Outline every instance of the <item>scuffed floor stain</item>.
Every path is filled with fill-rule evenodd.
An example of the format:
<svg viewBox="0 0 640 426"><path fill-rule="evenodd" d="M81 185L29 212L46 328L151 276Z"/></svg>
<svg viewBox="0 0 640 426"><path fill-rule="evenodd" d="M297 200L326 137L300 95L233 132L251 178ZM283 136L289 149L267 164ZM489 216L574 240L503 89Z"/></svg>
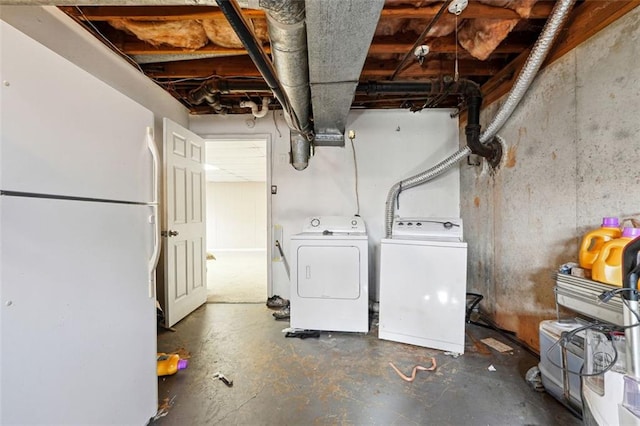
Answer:
<svg viewBox="0 0 640 426"><path fill-rule="evenodd" d="M174 354L178 354L180 357L180 359L189 359L191 358L191 354L189 351L182 347L179 348L174 351L170 353Z"/></svg>
<svg viewBox="0 0 640 426"><path fill-rule="evenodd" d="M474 199L474 205L477 209L480 205L480 198L476 196Z"/></svg>
<svg viewBox="0 0 640 426"><path fill-rule="evenodd" d="M557 155L555 151L553 151L552 154L552 160L556 160L557 159Z"/></svg>
<svg viewBox="0 0 640 426"><path fill-rule="evenodd" d="M153 421L166 416L169 414L169 411L173 405L176 396L172 397L174 398L169 399L168 397L163 399L159 404L158 409L156 416L153 417Z"/></svg>
<svg viewBox="0 0 640 426"><path fill-rule="evenodd" d="M507 151L507 160L505 166L508 168L514 168L517 162L516 158L517 150L517 146L510 146Z"/></svg>

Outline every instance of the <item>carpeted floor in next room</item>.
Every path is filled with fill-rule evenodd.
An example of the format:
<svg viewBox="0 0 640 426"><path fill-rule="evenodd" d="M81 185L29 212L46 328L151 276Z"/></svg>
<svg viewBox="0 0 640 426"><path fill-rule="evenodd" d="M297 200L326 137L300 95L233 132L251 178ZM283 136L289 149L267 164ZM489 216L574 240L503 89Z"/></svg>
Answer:
<svg viewBox="0 0 640 426"><path fill-rule="evenodd" d="M257 250L253 251L211 251L215 258L207 261L207 303L264 303L267 299L267 257L266 250Z"/></svg>
<svg viewBox="0 0 640 426"><path fill-rule="evenodd" d="M538 363L538 359L491 330L473 325L467 325L466 349L463 355L456 358L439 351L377 339L376 319L368 334L323 332L319 338L286 338L282 330L290 324L286 321L274 321L270 310L264 304L205 304L175 326L176 332L158 331L158 350L162 352L178 352L189 358L189 367L172 376L159 378L159 397L161 409L152 425L300 425L323 424L400 425L579 425L580 421L548 394L535 392L524 380L527 370ZM431 357L435 358L438 367L434 372L419 371L414 382L403 381L388 363L392 362L407 375L417 363L428 367ZM501 353L478 342L485 337L492 337L512 347L513 351ZM230 388L213 375L218 371L234 382Z"/></svg>

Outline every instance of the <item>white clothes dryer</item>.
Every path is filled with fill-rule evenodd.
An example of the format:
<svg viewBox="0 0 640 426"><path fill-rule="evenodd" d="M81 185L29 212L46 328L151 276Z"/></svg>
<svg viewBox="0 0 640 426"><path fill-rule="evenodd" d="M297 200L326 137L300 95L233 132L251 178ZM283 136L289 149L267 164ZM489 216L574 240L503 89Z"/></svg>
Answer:
<svg viewBox="0 0 640 426"><path fill-rule="evenodd" d="M393 225L392 238L381 240L379 319L379 338L458 353L464 353L466 296L467 244L463 240L462 220L458 218L396 218Z"/></svg>
<svg viewBox="0 0 640 426"><path fill-rule="evenodd" d="M364 222L360 217L326 216L317 216L306 219L302 233L291 236L291 275L290 324L292 328L327 331L358 332L368 332L369 326L368 303L368 239Z"/></svg>

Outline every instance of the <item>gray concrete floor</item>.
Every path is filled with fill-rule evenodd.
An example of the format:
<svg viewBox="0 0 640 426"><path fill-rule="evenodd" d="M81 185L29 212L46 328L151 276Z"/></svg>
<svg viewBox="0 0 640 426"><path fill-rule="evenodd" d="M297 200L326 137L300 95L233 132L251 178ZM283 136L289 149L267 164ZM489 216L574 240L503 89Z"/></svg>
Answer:
<svg viewBox="0 0 640 426"><path fill-rule="evenodd" d="M539 360L491 330L468 324L465 354L455 359L438 351L378 339L375 326L368 334L323 333L319 339L285 338L282 330L289 322L272 320L271 310L262 304L206 304L175 326L177 332L159 331L158 350L164 352L179 351L190 356L189 367L173 376L159 378L159 399L166 415L152 420L151 425L212 425L216 424L261 425L357 424L362 425L577 425L581 422L549 395L533 391L524 380L525 372ZM428 366L430 357L436 357L438 367L435 372L419 372L413 383L404 382L389 366L390 360L407 375L416 364ZM513 347L514 353L499 353L473 341L491 336ZM219 371L234 381L232 388L212 376ZM487 370L491 364L496 368L494 372Z"/></svg>

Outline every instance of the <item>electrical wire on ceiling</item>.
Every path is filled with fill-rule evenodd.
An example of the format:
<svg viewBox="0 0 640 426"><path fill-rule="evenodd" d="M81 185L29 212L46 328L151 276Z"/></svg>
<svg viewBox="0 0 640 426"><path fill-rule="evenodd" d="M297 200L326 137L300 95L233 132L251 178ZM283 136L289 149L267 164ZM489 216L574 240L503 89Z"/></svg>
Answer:
<svg viewBox="0 0 640 426"><path fill-rule="evenodd" d="M392 82L403 69L404 65L410 56L414 53L416 48L419 46L441 16L448 7L452 0L446 0L433 18L425 28L418 38L414 43L414 44L404 56L398 65L389 79Z"/></svg>
<svg viewBox="0 0 640 426"><path fill-rule="evenodd" d="M355 184L356 206L357 208L355 216L360 216L360 211L359 192L358 188L359 184L358 179L358 173L356 153L354 141L356 135L354 130L349 130L348 135L349 140L350 139L351 143L353 158L354 166Z"/></svg>

